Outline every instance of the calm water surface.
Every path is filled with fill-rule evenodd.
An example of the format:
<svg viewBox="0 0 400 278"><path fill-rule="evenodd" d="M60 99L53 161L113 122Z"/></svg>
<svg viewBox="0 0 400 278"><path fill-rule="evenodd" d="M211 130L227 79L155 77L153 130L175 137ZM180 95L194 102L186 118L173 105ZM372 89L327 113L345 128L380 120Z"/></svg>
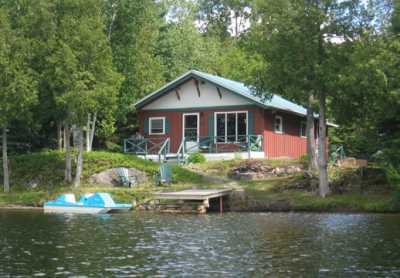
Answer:
<svg viewBox="0 0 400 278"><path fill-rule="evenodd" d="M211 214L202 216L192 215L164 215L149 213L131 213L115 215L46 215L40 212L24 212L0 211L0 277L186 277L336 277L400 277L400 215L276 213L242 213Z"/></svg>

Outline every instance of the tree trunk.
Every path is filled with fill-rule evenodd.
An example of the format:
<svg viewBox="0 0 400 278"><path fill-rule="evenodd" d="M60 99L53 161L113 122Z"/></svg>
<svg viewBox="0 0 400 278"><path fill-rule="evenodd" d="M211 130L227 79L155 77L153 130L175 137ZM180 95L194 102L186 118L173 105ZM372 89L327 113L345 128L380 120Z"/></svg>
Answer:
<svg viewBox="0 0 400 278"><path fill-rule="evenodd" d="M86 133L85 131L86 139L86 151L89 152L91 151L90 144L90 138L91 122L91 115L89 112L88 115L86 127Z"/></svg>
<svg viewBox="0 0 400 278"><path fill-rule="evenodd" d="M77 147L77 140L78 142L77 135L77 129L76 125L72 125L71 129L72 133L72 145L74 148Z"/></svg>
<svg viewBox="0 0 400 278"><path fill-rule="evenodd" d="M59 121L57 124L57 136L58 150L61 151L63 147L63 138L62 125Z"/></svg>
<svg viewBox="0 0 400 278"><path fill-rule="evenodd" d="M117 11L118 5L116 0L113 4L112 2L112 15L110 25L109 24L108 37L109 41L111 41L111 38L113 26L117 15Z"/></svg>
<svg viewBox="0 0 400 278"><path fill-rule="evenodd" d="M66 137L67 134L66 133L66 128L65 126L67 125L63 124L63 150L66 150L66 140L67 142Z"/></svg>
<svg viewBox="0 0 400 278"><path fill-rule="evenodd" d="M9 176L8 159L7 140L7 128L5 127L3 127L2 134L2 150L3 170L3 178L4 192L8 192L10 191Z"/></svg>
<svg viewBox="0 0 400 278"><path fill-rule="evenodd" d="M83 150L84 152L83 143L83 131L81 127L77 127L76 130L76 134L78 153L77 163L76 168L76 172L74 180L74 186L79 188L80 184L81 177L83 165Z"/></svg>
<svg viewBox="0 0 400 278"><path fill-rule="evenodd" d="M328 174L327 171L327 159L326 144L327 140L326 135L326 97L325 92L320 92L319 99L319 105L320 109L319 114L319 131L318 150L318 154L319 158L318 162L319 166L319 188L320 196L325 197L329 194Z"/></svg>
<svg viewBox="0 0 400 278"><path fill-rule="evenodd" d="M91 152L92 150L93 142L95 133L95 129L97 118L97 113L96 111L93 115L93 120L90 113L89 115L88 113L88 120L86 130L86 150L87 152Z"/></svg>
<svg viewBox="0 0 400 278"><path fill-rule="evenodd" d="M65 160L66 164L65 171L65 181L69 183L73 182L72 181L72 166L71 147L70 142L71 136L70 131L71 131L70 127L66 124L64 127L65 137L65 156L66 154Z"/></svg>
<svg viewBox="0 0 400 278"><path fill-rule="evenodd" d="M312 107L314 100L314 95L310 94L308 103L307 112L307 123L306 127L307 141L307 151L309 162L309 166L308 164L309 171L316 171L318 168L317 157L316 152L315 131L315 126L314 111Z"/></svg>

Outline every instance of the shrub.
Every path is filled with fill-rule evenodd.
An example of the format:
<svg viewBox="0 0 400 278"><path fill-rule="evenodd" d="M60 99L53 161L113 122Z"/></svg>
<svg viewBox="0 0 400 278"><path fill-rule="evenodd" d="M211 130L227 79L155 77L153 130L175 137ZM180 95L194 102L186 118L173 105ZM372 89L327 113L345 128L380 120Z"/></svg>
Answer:
<svg viewBox="0 0 400 278"><path fill-rule="evenodd" d="M393 165L388 165L386 169L386 175L390 185L395 189L395 190L400 191L400 170L395 168Z"/></svg>
<svg viewBox="0 0 400 278"><path fill-rule="evenodd" d="M106 140L105 145L107 151L116 152L121 152L122 148L123 150L122 146L111 141L107 141Z"/></svg>
<svg viewBox="0 0 400 278"><path fill-rule="evenodd" d="M302 165L307 166L309 163L309 156L307 155L302 155L299 160L299 161Z"/></svg>
<svg viewBox="0 0 400 278"><path fill-rule="evenodd" d="M242 156L240 152L235 152L234 155L234 159L237 160L241 160L242 158Z"/></svg>
<svg viewBox="0 0 400 278"><path fill-rule="evenodd" d="M195 153L191 153L188 158L188 162L191 163L195 164L199 163L203 163L207 160L206 159L204 155L198 152L193 152Z"/></svg>

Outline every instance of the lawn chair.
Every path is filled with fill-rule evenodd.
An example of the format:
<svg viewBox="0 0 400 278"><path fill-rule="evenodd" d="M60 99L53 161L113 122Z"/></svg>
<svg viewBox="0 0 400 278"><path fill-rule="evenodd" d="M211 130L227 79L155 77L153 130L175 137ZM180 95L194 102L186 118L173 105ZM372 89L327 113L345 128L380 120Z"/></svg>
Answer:
<svg viewBox="0 0 400 278"><path fill-rule="evenodd" d="M155 178L156 182L157 185L168 184L170 184L172 181L172 173L171 169L169 165L165 163L163 163L160 165L160 169L159 173L157 173Z"/></svg>
<svg viewBox="0 0 400 278"><path fill-rule="evenodd" d="M130 188L136 184L137 182L137 178L134 176L129 176L129 172L127 168L124 168L120 167L122 168L117 168L117 173L120 183L124 186L130 187Z"/></svg>

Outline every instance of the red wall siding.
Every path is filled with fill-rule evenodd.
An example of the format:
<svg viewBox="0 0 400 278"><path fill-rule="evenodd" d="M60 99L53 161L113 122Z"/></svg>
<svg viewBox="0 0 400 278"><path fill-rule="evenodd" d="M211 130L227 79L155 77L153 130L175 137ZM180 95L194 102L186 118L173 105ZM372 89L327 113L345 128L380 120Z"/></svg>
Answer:
<svg viewBox="0 0 400 278"><path fill-rule="evenodd" d="M270 110L266 110L253 106L247 107L243 107L231 109L200 110L182 111L177 112L161 111L157 112L153 111L139 111L140 134L144 134L144 119L147 117L160 117L164 116L169 119L171 128L169 134L155 136L145 135L149 138L165 138L170 137L171 141L171 151L176 152L182 140L182 115L185 113L194 113L198 112L200 115L200 136L208 136L208 117L215 112L230 111L253 111L253 116L254 134L262 134L264 137L264 145L265 157L270 159L277 158L299 158L306 153L306 139L300 136L300 122L306 119L296 115L284 113L276 113L283 117L283 134L274 133L273 126L274 113Z"/></svg>
<svg viewBox="0 0 400 278"><path fill-rule="evenodd" d="M300 136L300 122L306 119L292 114L282 113L278 113L274 114L269 110L265 110L265 119L264 142L266 157L270 159L273 158L299 158L306 153L307 149L307 144L306 139ZM283 117L283 133L281 134L274 132L273 123L275 114Z"/></svg>
<svg viewBox="0 0 400 278"><path fill-rule="evenodd" d="M145 111L144 110L139 112L139 126L140 124L139 132L147 138L161 138L165 139L169 137L171 141L171 151L176 152L179 147L181 141L182 135L182 127L181 129L182 121L182 113L178 112L172 112L166 111L161 112ZM170 131L164 135L145 135L144 128L144 123L146 117L165 117L169 119L170 123Z"/></svg>
<svg viewBox="0 0 400 278"><path fill-rule="evenodd" d="M232 111L252 111L253 113L254 134L263 134L264 128L264 120L263 109L253 106L249 106L247 107L243 107L231 109L200 110L181 111L177 112L161 111L147 111L143 110L138 113L140 129L139 130L140 134L144 134L144 122L145 118L150 117L166 117L169 119L171 128L170 132L164 135L146 135L147 138L165 138L170 137L171 141L171 151L176 152L181 142L182 138L182 125L183 121L182 118L184 113L200 113L200 136L208 136L208 117L215 112Z"/></svg>

